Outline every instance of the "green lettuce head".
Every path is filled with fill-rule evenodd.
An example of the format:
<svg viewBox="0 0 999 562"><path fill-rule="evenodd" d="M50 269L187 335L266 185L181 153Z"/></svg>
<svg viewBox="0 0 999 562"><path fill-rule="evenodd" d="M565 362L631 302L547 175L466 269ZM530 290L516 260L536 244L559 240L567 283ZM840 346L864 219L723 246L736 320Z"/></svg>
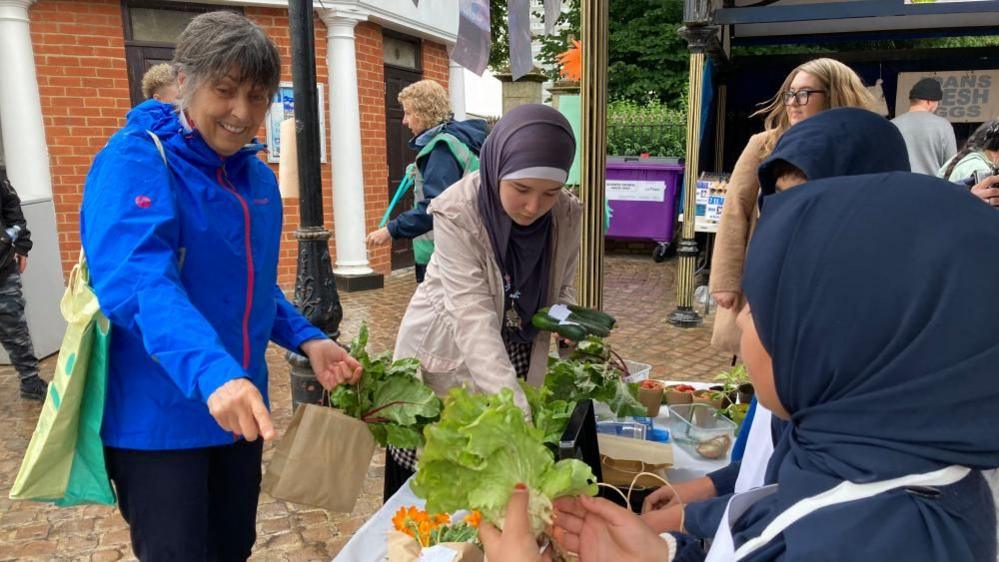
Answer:
<svg viewBox="0 0 999 562"><path fill-rule="evenodd" d="M413 492L427 500L427 509L431 512L453 512L460 509L478 509L485 519L502 527L507 504L515 485L523 482L530 492L529 512L532 529L539 536L552 518L552 500L561 496L596 495L595 477L586 463L573 459L556 462L544 443L545 433L524 420L524 412L514 403L512 390L505 389L498 395L469 394L465 389L453 389L445 400L445 406L439 422L425 428L426 445L419 459L418 471L412 483Z"/></svg>

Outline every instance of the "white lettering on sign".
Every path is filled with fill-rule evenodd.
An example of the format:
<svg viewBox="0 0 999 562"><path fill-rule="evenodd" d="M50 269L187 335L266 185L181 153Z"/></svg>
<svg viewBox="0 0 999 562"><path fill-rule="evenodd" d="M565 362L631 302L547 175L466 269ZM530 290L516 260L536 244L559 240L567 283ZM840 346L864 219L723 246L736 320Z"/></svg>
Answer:
<svg viewBox="0 0 999 562"><path fill-rule="evenodd" d="M641 201L664 202L666 186L664 181L632 180L615 180L606 180L606 196L607 200L618 201Z"/></svg>
<svg viewBox="0 0 999 562"><path fill-rule="evenodd" d="M982 122L994 118L999 112L999 70L899 73L896 103L896 117L909 110L909 92L914 84L925 77L933 78L941 83L943 97L936 113L952 122Z"/></svg>

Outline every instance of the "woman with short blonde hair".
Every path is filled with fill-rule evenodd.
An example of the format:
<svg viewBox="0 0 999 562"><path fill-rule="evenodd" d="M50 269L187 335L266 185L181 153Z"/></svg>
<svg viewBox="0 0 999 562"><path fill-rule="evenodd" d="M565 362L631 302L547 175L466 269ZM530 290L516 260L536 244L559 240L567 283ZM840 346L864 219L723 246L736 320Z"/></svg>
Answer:
<svg viewBox="0 0 999 562"><path fill-rule="evenodd" d="M419 121L423 129L428 129L448 119L451 114L450 102L448 93L442 85L433 80L426 79L413 83L406 87L399 93L398 98L409 118Z"/></svg>

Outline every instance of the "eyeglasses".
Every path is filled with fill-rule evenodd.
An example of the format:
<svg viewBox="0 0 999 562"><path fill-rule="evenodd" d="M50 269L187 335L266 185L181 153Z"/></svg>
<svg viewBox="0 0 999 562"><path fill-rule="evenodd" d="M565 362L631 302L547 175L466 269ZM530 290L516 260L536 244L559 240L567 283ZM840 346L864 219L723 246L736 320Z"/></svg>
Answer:
<svg viewBox="0 0 999 562"><path fill-rule="evenodd" d="M803 89L795 91L788 91L782 93L783 104L786 106L796 105L801 106L807 105L810 95L814 93L820 93L825 94L826 90L808 89Z"/></svg>

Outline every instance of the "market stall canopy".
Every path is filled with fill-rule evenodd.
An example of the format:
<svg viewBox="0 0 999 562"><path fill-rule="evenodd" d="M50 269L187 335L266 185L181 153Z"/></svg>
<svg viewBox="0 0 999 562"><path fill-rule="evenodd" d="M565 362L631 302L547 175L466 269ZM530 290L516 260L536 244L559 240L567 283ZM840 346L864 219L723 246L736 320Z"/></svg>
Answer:
<svg viewBox="0 0 999 562"><path fill-rule="evenodd" d="M992 34L999 25L999 0L943 0L916 2L909 0L701 0L710 2L712 11L711 23L731 26L733 40L770 39L785 37L796 38L846 34L882 34L894 32L947 31L950 36L959 35Z"/></svg>

